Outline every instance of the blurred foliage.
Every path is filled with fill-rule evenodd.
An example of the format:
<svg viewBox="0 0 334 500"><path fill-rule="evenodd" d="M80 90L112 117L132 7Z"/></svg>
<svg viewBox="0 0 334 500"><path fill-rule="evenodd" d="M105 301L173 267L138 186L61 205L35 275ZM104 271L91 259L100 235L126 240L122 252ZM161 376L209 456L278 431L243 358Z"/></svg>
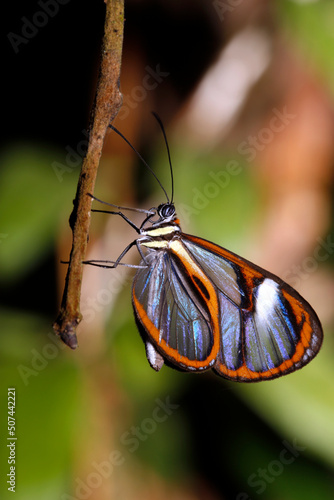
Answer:
<svg viewBox="0 0 334 500"><path fill-rule="evenodd" d="M1 280L16 280L39 263L40 259L50 251L55 243L60 222L60 217L70 213L78 173L66 172L60 176L55 164L64 164L64 156L50 148L19 143L7 148L1 155L0 188L0 196L2 209L0 213L0 226L3 237L0 255Z"/></svg>
<svg viewBox="0 0 334 500"><path fill-rule="evenodd" d="M276 7L280 26L289 37L293 46L297 47L299 51L303 56L303 62L316 68L328 87L334 93L334 77L332 69L334 44L333 32L334 14L334 4L329 0L322 0L314 2L303 2L303 4L293 0L283 0L276 3Z"/></svg>
<svg viewBox="0 0 334 500"><path fill-rule="evenodd" d="M7 387L14 387L16 392L16 407L14 416L16 420L16 474L17 480L16 497L24 500L35 498L57 498L63 492L68 481L73 453L73 424L79 417L80 400L78 396L78 371L72 360L67 361L63 353L64 348L54 336L49 324L44 321L40 317L14 310L1 310L0 314L3 334L0 341L1 351L0 380L2 435L7 436ZM3 445L0 450L0 469L7 472L9 467L7 463L8 449ZM7 498L6 494L2 492L2 498ZM1 485L2 491L5 485Z"/></svg>
<svg viewBox="0 0 334 500"><path fill-rule="evenodd" d="M304 370L279 380L255 385L233 384L208 374L193 377L164 367L159 374L154 373L147 363L143 344L135 326L130 303L130 288L120 294L107 330L108 348L95 363L112 367L131 409L119 426L120 435L151 417L157 399L164 401L169 397L171 402L179 406L167 420L158 424L153 435L147 434L133 454L117 437L115 445L128 460L143 462L169 481L190 482L201 470L219 491L225 488L226 498L235 498L235 491L257 498L293 500L321 498L325 500L333 499L334 439L333 431L334 393L333 337L328 328L322 353ZM71 492L76 477L80 453L84 453L87 430L91 427L90 395L86 394L87 375L80 359L80 352L70 352L54 337L50 326L54 318L38 305L48 291L35 288L34 273L40 272L41 263L54 254L54 247L60 231L69 231L67 222L76 188L77 171L65 172L61 182L52 167L55 161L64 164L64 154L50 146L19 143L8 146L1 156L0 189L0 248L1 290L5 299L8 288L17 286L17 295L22 294L21 283L28 275L30 286L23 291L32 295L36 305L31 312L26 306L17 307L23 300L8 302L0 311L1 324L0 355L1 434L6 435L7 409L7 387L16 387L17 451L17 499L58 498L65 492ZM184 230L214 241L245 256L245 241L249 240L253 221L261 219L261 197L245 164L240 160L241 172L199 209L200 194L210 179L208 172L218 172L231 158L205 153L200 156L171 143L175 168L175 197ZM319 68L329 88L334 91L332 64L334 5L331 0L303 4L284 0L276 4L280 25L299 48ZM154 163L165 187L171 186L165 153L159 153ZM289 464L282 463L280 456L286 442L303 447ZM0 470L7 472L7 449L3 444L0 448ZM1 498L10 498L4 487L2 478ZM95 365L87 368L93 378ZM193 181L188 192L189 178ZM162 196L157 187L156 196Z"/></svg>

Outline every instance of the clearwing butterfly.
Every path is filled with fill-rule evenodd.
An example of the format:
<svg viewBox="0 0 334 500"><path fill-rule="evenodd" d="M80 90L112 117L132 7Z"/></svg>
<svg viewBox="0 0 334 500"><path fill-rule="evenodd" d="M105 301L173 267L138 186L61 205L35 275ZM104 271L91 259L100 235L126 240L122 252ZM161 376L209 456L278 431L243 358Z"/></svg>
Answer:
<svg viewBox="0 0 334 500"><path fill-rule="evenodd" d="M123 138L137 154L159 183L168 201L148 210L126 208L103 202L91 195L93 199L118 209L118 211L96 210L92 211L119 215L137 231L138 237L126 247L116 261L89 260L84 263L111 269L121 265L137 268L132 287L132 302L136 322L146 347L146 355L150 364L156 371L160 370L165 362L170 366L183 371L201 372L211 368L219 375L227 379L240 382L254 382L273 379L301 368L313 359L321 347L323 335L321 324L314 310L294 289L278 277L231 252L209 241L182 232L173 201L173 173L168 143L163 125L159 117L153 113L161 128L167 148L172 182L172 195L170 199L156 175L138 152L114 126L109 126ZM142 260L139 266L121 263L125 254L136 244ZM145 213L145 218L139 228L121 211L130 210Z"/></svg>

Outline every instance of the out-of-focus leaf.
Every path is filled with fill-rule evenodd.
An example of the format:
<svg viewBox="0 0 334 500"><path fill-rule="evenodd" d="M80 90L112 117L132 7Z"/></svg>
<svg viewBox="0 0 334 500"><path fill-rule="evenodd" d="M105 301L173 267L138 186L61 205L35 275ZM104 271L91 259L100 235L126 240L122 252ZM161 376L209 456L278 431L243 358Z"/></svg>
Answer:
<svg viewBox="0 0 334 500"><path fill-rule="evenodd" d="M80 394L77 370L74 364L67 360L64 348L57 338L48 335L47 327L42 325L41 319L27 314L18 320L17 313L8 311L1 316L6 319L2 326L2 344L0 370L0 392L2 396L1 417L3 424L3 435L6 436L7 408L7 391L9 387L15 388L15 410L16 464L16 498L24 500L31 498L45 498L59 496L64 492L71 473L69 469L73 450L72 434L74 421L80 412L78 394ZM0 451L0 469L6 474L9 468L8 461L8 449L4 445ZM21 326L24 318L25 328ZM12 341L12 348L7 347ZM4 491L4 483L0 491Z"/></svg>
<svg viewBox="0 0 334 500"><path fill-rule="evenodd" d="M0 263L2 280L12 280L31 270L31 266L42 257L45 252L52 247L61 217L67 219L71 210L71 202L75 195L75 185L78 174L73 170L61 176L55 172L54 161L64 164L65 162L60 153L23 144L17 144L1 155L0 188Z"/></svg>
<svg viewBox="0 0 334 500"><path fill-rule="evenodd" d="M325 342L318 356L310 365L295 373L277 380L251 385L238 385L236 389L239 395L264 419L281 434L297 440L298 443L306 448L306 453L319 456L333 467L334 461L334 450L332 445L334 438L333 416L334 412L334 386L333 343L329 335L325 337Z"/></svg>
<svg viewBox="0 0 334 500"><path fill-rule="evenodd" d="M289 0L283 0L276 3L276 8L280 18L281 27L287 31L291 40L294 40L300 51L305 56L304 61L310 63L320 71L329 85L332 91L334 91L333 60L334 42L333 34L334 12L334 3L330 0L323 0L316 2L301 2Z"/></svg>

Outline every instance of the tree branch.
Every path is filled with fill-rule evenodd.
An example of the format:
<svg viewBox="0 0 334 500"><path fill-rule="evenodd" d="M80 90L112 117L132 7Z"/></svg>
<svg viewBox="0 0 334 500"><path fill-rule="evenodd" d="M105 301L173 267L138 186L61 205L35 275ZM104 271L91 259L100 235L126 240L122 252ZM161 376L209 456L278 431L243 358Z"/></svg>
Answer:
<svg viewBox="0 0 334 500"><path fill-rule="evenodd" d="M90 220L90 214L92 199L87 194L93 192L104 140L109 124L116 116L122 104L122 96L119 90L119 85L123 39L124 19L124 0L106 0L106 14L100 71L95 100L93 108L87 153L83 161L74 202L74 207L69 220L73 235L72 246L60 312L53 326L55 332L67 345L73 349L77 347L76 327L81 322L80 303L81 287L83 266L82 262L85 258Z"/></svg>

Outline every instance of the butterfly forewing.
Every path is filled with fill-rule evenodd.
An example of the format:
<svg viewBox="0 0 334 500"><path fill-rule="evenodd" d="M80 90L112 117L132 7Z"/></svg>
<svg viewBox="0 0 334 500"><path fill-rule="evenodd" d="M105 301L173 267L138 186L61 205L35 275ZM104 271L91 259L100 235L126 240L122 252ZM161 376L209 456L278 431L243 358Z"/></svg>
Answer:
<svg viewBox="0 0 334 500"><path fill-rule="evenodd" d="M153 251L147 255L148 267L143 269L139 269L135 277L133 287L133 304L137 317L153 345L167 357L170 362L178 364L180 368L192 370L201 370L209 368L215 361L219 347L219 328L218 317L213 318L207 303L193 285L192 281L185 275L184 266L180 267L179 258L173 252L159 251ZM215 293L212 286L211 293Z"/></svg>

